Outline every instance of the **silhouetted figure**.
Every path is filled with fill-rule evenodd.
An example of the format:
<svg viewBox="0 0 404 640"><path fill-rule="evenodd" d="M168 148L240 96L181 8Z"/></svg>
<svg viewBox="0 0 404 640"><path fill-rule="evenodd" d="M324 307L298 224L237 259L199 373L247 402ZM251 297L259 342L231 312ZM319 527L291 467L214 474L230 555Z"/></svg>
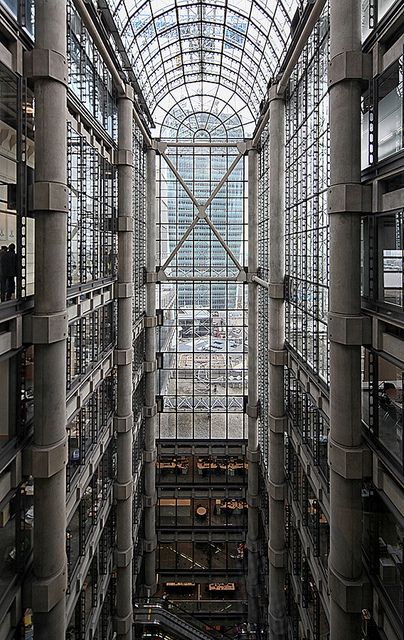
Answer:
<svg viewBox="0 0 404 640"><path fill-rule="evenodd" d="M0 250L0 296L1 302L5 301L6 297L7 272L7 246L3 245Z"/></svg>
<svg viewBox="0 0 404 640"><path fill-rule="evenodd" d="M15 279L17 275L17 257L15 251L15 246L12 242L8 247L6 263L7 274L6 287L6 299L10 301L15 292Z"/></svg>

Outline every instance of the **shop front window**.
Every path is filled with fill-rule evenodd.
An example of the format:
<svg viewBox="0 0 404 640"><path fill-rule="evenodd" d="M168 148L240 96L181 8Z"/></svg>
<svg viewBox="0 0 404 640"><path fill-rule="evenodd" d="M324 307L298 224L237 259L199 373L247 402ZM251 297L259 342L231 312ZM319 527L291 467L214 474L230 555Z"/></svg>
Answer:
<svg viewBox="0 0 404 640"><path fill-rule="evenodd" d="M371 573L379 584L397 615L399 620L403 620L403 548L404 528L402 524L373 489L369 487L362 491L363 501L363 532L362 536L364 553Z"/></svg>

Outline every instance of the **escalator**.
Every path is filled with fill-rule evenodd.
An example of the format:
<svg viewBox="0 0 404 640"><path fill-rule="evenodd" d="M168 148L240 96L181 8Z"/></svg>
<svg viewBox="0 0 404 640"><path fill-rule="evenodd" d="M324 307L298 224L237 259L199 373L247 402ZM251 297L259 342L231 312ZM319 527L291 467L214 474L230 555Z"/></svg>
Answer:
<svg viewBox="0 0 404 640"><path fill-rule="evenodd" d="M156 627L167 632L167 638L174 640L216 640L229 638L229 636L213 629L209 630L204 623L192 616L190 613L168 601L156 598L147 600L139 600L134 602L134 623L145 628L152 626ZM159 632L156 637L161 637Z"/></svg>

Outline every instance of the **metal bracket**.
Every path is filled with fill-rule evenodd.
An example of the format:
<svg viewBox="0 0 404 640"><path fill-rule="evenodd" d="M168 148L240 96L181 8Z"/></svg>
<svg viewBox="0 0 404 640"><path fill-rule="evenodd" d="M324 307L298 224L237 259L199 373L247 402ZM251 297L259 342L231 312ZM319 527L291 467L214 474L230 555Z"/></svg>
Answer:
<svg viewBox="0 0 404 640"><path fill-rule="evenodd" d="M365 54L360 51L344 51L335 56L329 63L328 72L328 88L332 87L336 84L348 80L360 80L364 82L370 81L372 76L372 58L370 54Z"/></svg>
<svg viewBox="0 0 404 640"><path fill-rule="evenodd" d="M64 184L56 182L35 182L33 186L33 196L32 207L34 212L44 211L67 212L68 208L68 193L67 186Z"/></svg>
<svg viewBox="0 0 404 640"><path fill-rule="evenodd" d="M46 446L32 446L27 448L24 455L24 468L28 475L32 475L36 478L49 478L60 472L65 466L67 462L67 441L64 437L62 440L52 445Z"/></svg>
<svg viewBox="0 0 404 640"><path fill-rule="evenodd" d="M260 498L257 494L252 494L247 491L246 500L249 507L254 508L258 508L260 503Z"/></svg>
<svg viewBox="0 0 404 640"><path fill-rule="evenodd" d="M63 599L65 595L67 587L67 572L64 566L58 573L46 579L34 579L31 585L32 589L32 606L35 611L45 613L49 612L54 607L56 603Z"/></svg>
<svg viewBox="0 0 404 640"><path fill-rule="evenodd" d="M68 334L68 316L66 311L48 315L35 315L35 314L24 316L23 321L23 330L24 342L30 342L33 344L49 344L59 342L65 340Z"/></svg>
<svg viewBox="0 0 404 640"><path fill-rule="evenodd" d="M370 450L366 447L357 447L353 448L345 447L336 442L330 437L329 444L329 464L331 469L336 473L342 477L349 480L360 480L363 478L371 476L372 468L372 460Z"/></svg>
<svg viewBox="0 0 404 640"><path fill-rule="evenodd" d="M114 482L114 498L119 501L123 501L127 500L132 496L133 492L133 481L132 479L125 483Z"/></svg>
<svg viewBox="0 0 404 640"><path fill-rule="evenodd" d="M118 216L117 221L117 228L118 232L133 232L134 228L134 222L132 217L128 216Z"/></svg>
<svg viewBox="0 0 404 640"><path fill-rule="evenodd" d="M369 185L364 185L356 183L346 183L334 185L328 189L328 214L343 213L364 213L372 211L372 187Z"/></svg>
<svg viewBox="0 0 404 640"><path fill-rule="evenodd" d="M372 327L371 318L363 315L349 316L328 312L328 328L330 341L349 346L360 346L371 342Z"/></svg>
<svg viewBox="0 0 404 640"><path fill-rule="evenodd" d="M126 433L132 430L133 426L133 413L126 416L114 416L114 430L118 433Z"/></svg>
<svg viewBox="0 0 404 640"><path fill-rule="evenodd" d="M66 58L60 53L53 50L37 48L24 53L24 75L28 78L35 79L50 79L61 83L66 86L68 82L67 71L67 65Z"/></svg>

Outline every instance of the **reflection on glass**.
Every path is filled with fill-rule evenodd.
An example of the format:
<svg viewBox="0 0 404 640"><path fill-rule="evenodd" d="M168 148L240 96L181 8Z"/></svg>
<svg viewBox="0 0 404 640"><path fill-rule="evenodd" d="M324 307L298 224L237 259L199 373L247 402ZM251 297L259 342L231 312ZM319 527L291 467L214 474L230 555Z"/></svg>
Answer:
<svg viewBox="0 0 404 640"><path fill-rule="evenodd" d="M402 245L403 211L378 217L377 222L378 253L379 257L379 299L384 302L400 306L402 309L403 303L403 252Z"/></svg>
<svg viewBox="0 0 404 640"><path fill-rule="evenodd" d="M402 463L403 437L403 417L402 413L403 399L403 371L398 367L383 358L378 357L378 406L379 428L379 439L389 452Z"/></svg>
<svg viewBox="0 0 404 640"><path fill-rule="evenodd" d="M378 82L378 156L379 160L399 151L403 148L403 57L388 69L381 77Z"/></svg>

